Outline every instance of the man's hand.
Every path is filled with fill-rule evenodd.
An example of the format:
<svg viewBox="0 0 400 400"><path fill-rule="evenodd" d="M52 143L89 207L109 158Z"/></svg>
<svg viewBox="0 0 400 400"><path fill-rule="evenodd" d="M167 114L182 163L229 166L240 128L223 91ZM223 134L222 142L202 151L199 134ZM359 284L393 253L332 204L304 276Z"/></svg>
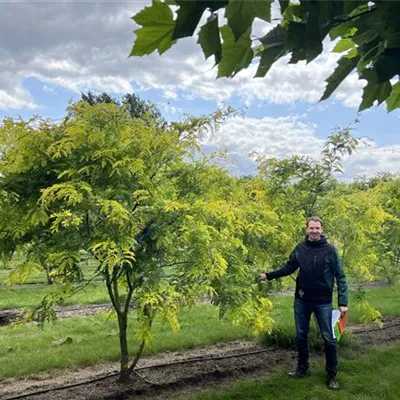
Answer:
<svg viewBox="0 0 400 400"><path fill-rule="evenodd" d="M261 280L266 280L267 278L267 274L265 273L260 273L258 277L260 281Z"/></svg>
<svg viewBox="0 0 400 400"><path fill-rule="evenodd" d="M346 306L340 306L339 309L342 315L345 316L348 311L348 307Z"/></svg>

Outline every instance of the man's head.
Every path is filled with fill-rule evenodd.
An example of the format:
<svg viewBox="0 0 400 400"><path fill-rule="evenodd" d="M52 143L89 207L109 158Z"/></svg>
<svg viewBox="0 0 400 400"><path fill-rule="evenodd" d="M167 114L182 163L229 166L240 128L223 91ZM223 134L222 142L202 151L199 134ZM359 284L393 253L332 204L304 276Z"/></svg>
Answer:
<svg viewBox="0 0 400 400"><path fill-rule="evenodd" d="M323 230L322 227L322 222L320 218L316 217L310 217L308 218L307 219L307 230L308 239L311 241L317 241L321 239L321 235Z"/></svg>

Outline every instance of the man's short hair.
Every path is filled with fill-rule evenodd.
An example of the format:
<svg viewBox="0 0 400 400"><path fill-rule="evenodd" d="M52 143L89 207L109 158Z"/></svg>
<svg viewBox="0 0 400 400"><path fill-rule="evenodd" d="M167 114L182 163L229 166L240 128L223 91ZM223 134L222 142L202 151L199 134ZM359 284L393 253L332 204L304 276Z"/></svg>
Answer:
<svg viewBox="0 0 400 400"><path fill-rule="evenodd" d="M321 228L323 225L322 221L319 217L315 216L310 216L312 217L308 217L306 221L306 225L307 227L309 226L309 222L311 221L318 222L321 224Z"/></svg>

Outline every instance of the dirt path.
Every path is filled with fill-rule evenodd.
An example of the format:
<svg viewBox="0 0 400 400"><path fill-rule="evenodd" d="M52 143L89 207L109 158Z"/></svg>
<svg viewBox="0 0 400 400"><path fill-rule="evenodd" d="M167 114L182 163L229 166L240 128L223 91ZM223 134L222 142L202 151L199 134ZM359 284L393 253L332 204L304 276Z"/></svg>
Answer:
<svg viewBox="0 0 400 400"><path fill-rule="evenodd" d="M184 398L206 388L230 386L238 379L264 378L278 368L288 368L294 365L296 360L296 353L285 349L271 348L266 349L250 341L236 341L180 352L167 352L144 358L139 363L137 372L140 376L135 376L131 385L116 384L115 376L107 376L116 372L118 367L117 363L106 363L84 368L59 370L23 379L9 379L0 381L1 399L10 399L21 395L28 399L57 400L111 400L128 399L135 395L136 399L156 400ZM380 329L376 325L358 326L349 326L348 330L364 345L388 345L400 339L400 318L387 318L384 322L384 328ZM90 380L97 381L74 387L59 389L63 386L85 382ZM30 392L52 390L33 396L26 396ZM322 356L313 354L313 360L320 357L322 363Z"/></svg>
<svg viewBox="0 0 400 400"><path fill-rule="evenodd" d="M61 319L66 318L78 316L83 316L95 314L101 311L106 311L110 310L111 306L110 304L95 304L91 305L85 305L65 307L61 307L56 310L57 317ZM12 310L6 310L0 311L0 326L5 326L11 324L14 320L18 319L22 310L14 309Z"/></svg>

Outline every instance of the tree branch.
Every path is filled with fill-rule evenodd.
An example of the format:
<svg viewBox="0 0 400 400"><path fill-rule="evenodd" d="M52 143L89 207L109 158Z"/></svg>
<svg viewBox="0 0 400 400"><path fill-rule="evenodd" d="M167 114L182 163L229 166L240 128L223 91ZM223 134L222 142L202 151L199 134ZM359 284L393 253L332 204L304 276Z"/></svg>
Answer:
<svg viewBox="0 0 400 400"><path fill-rule="evenodd" d="M139 348L136 354L134 359L128 369L128 372L131 373L134 369L141 356L144 349L145 343L145 339L143 338Z"/></svg>
<svg viewBox="0 0 400 400"><path fill-rule="evenodd" d="M144 349L145 344L146 342L145 338L143 338L137 353L136 354L135 358L132 362L128 369L129 373L132 373L136 365L139 360ZM153 318L148 317L150 318L149 325L149 329L151 329L153 321Z"/></svg>
<svg viewBox="0 0 400 400"><path fill-rule="evenodd" d="M374 6L358 14L346 18L334 17L332 21L332 27L337 25L351 21L369 13L375 12L377 9L375 4Z"/></svg>
<svg viewBox="0 0 400 400"><path fill-rule="evenodd" d="M160 265L159 268L164 268L173 266L178 265L188 264L191 261L185 261L181 262L176 262L169 264Z"/></svg>
<svg viewBox="0 0 400 400"><path fill-rule="evenodd" d="M82 286L81 286L74 291L73 291L71 295L67 297L71 297L73 296L80 291L84 289L96 278L102 273L98 272Z"/></svg>
<svg viewBox="0 0 400 400"><path fill-rule="evenodd" d="M127 282L129 290L128 288L128 291L127 296L124 307L124 314L127 314L129 310L129 306L134 292L134 286L132 282L131 277L130 271L126 269L125 271L126 275Z"/></svg>
<svg viewBox="0 0 400 400"><path fill-rule="evenodd" d="M115 299L115 297L113 291L112 283L110 275L108 270L107 267L104 271L104 275L106 279L106 285L111 302L118 315L120 315L121 310L119 309L118 304Z"/></svg>
<svg viewBox="0 0 400 400"><path fill-rule="evenodd" d="M121 308L120 298L119 294L118 281L118 272L120 271L116 271L116 269L114 266L113 274L112 283L114 295L115 304L116 304L118 309L117 311L118 315L122 315Z"/></svg>

